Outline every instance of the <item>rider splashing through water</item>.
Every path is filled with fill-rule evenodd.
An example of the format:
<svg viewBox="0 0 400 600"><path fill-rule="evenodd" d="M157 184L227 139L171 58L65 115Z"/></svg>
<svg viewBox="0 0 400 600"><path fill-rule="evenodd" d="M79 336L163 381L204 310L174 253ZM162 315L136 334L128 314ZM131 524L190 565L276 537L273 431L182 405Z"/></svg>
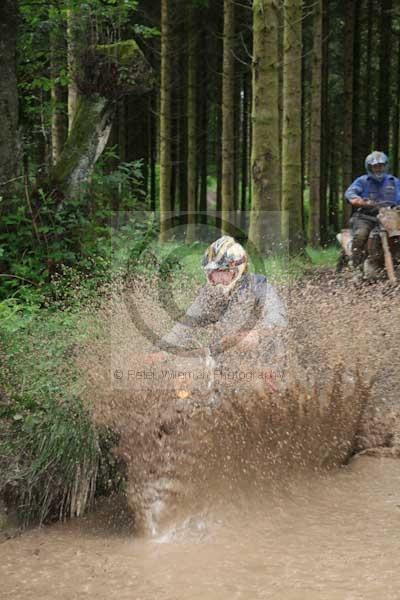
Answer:
<svg viewBox="0 0 400 600"><path fill-rule="evenodd" d="M224 353L234 349L236 354L257 352L270 364L279 362L277 357L281 353L275 332L286 325L285 308L276 291L264 276L249 273L247 253L242 246L229 236L223 236L210 245L203 258L202 265L207 281L182 320L175 325L169 333L162 338L160 345L161 351L148 356L147 361L153 363L165 360L168 352L179 353L183 351L210 354L216 359L223 358Z"/></svg>

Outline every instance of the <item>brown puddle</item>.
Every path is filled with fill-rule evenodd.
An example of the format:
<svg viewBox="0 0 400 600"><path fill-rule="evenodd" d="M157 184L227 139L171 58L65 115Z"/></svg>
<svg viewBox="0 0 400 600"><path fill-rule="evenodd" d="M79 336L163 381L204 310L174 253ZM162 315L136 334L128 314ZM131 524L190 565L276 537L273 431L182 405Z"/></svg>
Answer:
<svg viewBox="0 0 400 600"><path fill-rule="evenodd" d="M348 466L324 477L311 475L271 494L228 499L172 528L157 539L136 539L128 524L114 522L114 527L110 527L106 511L65 525L57 525L35 530L1 545L2 555L0 566L0 598L10 600L68 599L191 600L273 599L286 600L357 600L398 599L400 586L400 461L388 458L359 457Z"/></svg>

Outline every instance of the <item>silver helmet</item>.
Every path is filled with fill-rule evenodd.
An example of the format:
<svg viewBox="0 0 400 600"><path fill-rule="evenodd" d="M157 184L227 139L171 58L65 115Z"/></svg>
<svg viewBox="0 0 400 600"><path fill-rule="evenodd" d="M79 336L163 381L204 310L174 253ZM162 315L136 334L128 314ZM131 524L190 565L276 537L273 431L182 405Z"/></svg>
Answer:
<svg viewBox="0 0 400 600"><path fill-rule="evenodd" d="M382 181L385 177L388 172L388 158L385 153L378 151L374 151L366 157L365 162L365 167L368 175L378 182ZM376 165L384 165L384 167L380 172L376 172L371 168Z"/></svg>
<svg viewBox="0 0 400 600"><path fill-rule="evenodd" d="M211 285L216 285L221 284L228 292L238 282L246 270L248 261L246 252L242 246L229 236L223 236L211 244L203 256L202 265L208 281Z"/></svg>

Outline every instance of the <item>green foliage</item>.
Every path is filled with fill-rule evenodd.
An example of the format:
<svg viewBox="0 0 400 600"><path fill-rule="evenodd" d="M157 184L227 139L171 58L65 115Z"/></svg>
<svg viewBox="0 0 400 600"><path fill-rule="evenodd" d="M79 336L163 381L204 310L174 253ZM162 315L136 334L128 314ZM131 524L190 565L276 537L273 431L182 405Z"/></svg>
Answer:
<svg viewBox="0 0 400 600"><path fill-rule="evenodd" d="M144 25L138 24L133 25L133 30L134 34L146 39L152 38L161 36L160 35L160 30L154 27L149 27Z"/></svg>
<svg viewBox="0 0 400 600"><path fill-rule="evenodd" d="M91 200L94 204L102 206L105 211L108 207L115 210L131 210L136 208L140 202L145 200L145 195L142 185L143 179L142 166L142 161L126 162L120 161L115 146L107 148L97 162L90 182L87 189L88 194ZM114 199L114 206L110 203L110 199ZM116 165L111 169L109 165Z"/></svg>
<svg viewBox="0 0 400 600"><path fill-rule="evenodd" d="M330 246L326 248L317 249L309 247L307 249L307 253L311 260L313 265L320 266L335 267L339 256L340 250L337 246Z"/></svg>
<svg viewBox="0 0 400 600"><path fill-rule="evenodd" d="M75 511L74 494L86 483L93 485L99 459L99 433L94 428L87 410L81 402L81 382L72 359L76 345L85 340L88 335L95 336L96 331L82 314L54 313L44 310L31 310L5 302L0 304L1 365L0 387L7 401L2 403L0 409L0 492L4 491L17 502L24 523L34 520L43 521L53 516L62 517Z"/></svg>
<svg viewBox="0 0 400 600"><path fill-rule="evenodd" d="M48 2L33 0L19 0L20 23L18 33L18 54L17 73L19 93L20 121L23 130L24 150L33 162L42 162L43 156L37 157L39 146L46 147L50 142L50 122L53 109L50 96L50 90L55 83L66 87L70 81L71 75L67 69L67 20L68 10L72 19L76 20L83 36L85 47L120 42L122 34L132 42L132 37L147 39L159 35L158 29L138 23L137 0L87 0L83 2L76 0L52 0ZM50 71L51 39L55 44L52 49L59 64L56 76Z"/></svg>
<svg viewBox="0 0 400 600"><path fill-rule="evenodd" d="M140 190L142 176L140 162L121 163L111 171L109 165L116 155L111 148L98 163L93 176L86 190L82 190L83 197L66 199L56 211L53 198L40 192L34 220L28 203L22 203L18 197L8 203L9 209L3 218L3 227L0 231L0 258L3 273L0 277L0 300L12 297L29 304L43 304L47 298L66 301L65 294L69 294L72 305L78 302L111 277L112 257L111 234L110 226L116 210L135 210L142 205L138 199L144 194ZM146 222L137 222L130 231L131 238L140 241L142 233L148 228ZM110 197L114 202L110 207ZM60 287L66 292L61 294Z"/></svg>
<svg viewBox="0 0 400 600"><path fill-rule="evenodd" d="M65 404L59 404L55 401L44 402L40 408L17 405L19 412L15 412L7 419L0 419L0 428L2 435L0 445L0 459L4 464L0 486L10 496L18 502L21 519L25 524L34 521L42 522L52 517L64 517L75 513L75 508L71 504L74 485L93 485L99 459L98 436L80 402L74 399L64 400Z"/></svg>
<svg viewBox="0 0 400 600"><path fill-rule="evenodd" d="M130 18L137 8L138 0L86 0L82 2L78 0L70 0L62 2L64 9L68 8L74 12L82 19L98 19L100 26L115 28L116 29L129 23Z"/></svg>
<svg viewBox="0 0 400 600"><path fill-rule="evenodd" d="M49 42L49 15L47 5L35 3L25 0L18 3L21 17L18 40L18 51L17 74L19 93L20 118L24 133L24 145L26 150L30 149L30 156L34 155L37 140L49 134L49 126L51 114L50 96L49 92L51 88Z"/></svg>

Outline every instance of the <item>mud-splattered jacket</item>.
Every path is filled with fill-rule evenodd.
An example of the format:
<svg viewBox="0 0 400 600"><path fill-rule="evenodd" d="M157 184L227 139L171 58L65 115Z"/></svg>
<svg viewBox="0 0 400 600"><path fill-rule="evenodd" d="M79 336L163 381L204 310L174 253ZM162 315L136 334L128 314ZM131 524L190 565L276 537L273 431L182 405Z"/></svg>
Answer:
<svg viewBox="0 0 400 600"><path fill-rule="evenodd" d="M265 340L267 353L271 354L271 343L277 328L283 328L287 326L286 311L285 306L274 288L264 276L246 273L230 294L225 294L211 285L206 285L201 288L197 297L186 313L184 318L172 328L170 332L162 338L160 346L164 349L173 351L178 349L189 350L207 347L218 352L219 343L223 337L250 331L255 329L261 333L261 345L266 337L270 337L269 341Z"/></svg>

